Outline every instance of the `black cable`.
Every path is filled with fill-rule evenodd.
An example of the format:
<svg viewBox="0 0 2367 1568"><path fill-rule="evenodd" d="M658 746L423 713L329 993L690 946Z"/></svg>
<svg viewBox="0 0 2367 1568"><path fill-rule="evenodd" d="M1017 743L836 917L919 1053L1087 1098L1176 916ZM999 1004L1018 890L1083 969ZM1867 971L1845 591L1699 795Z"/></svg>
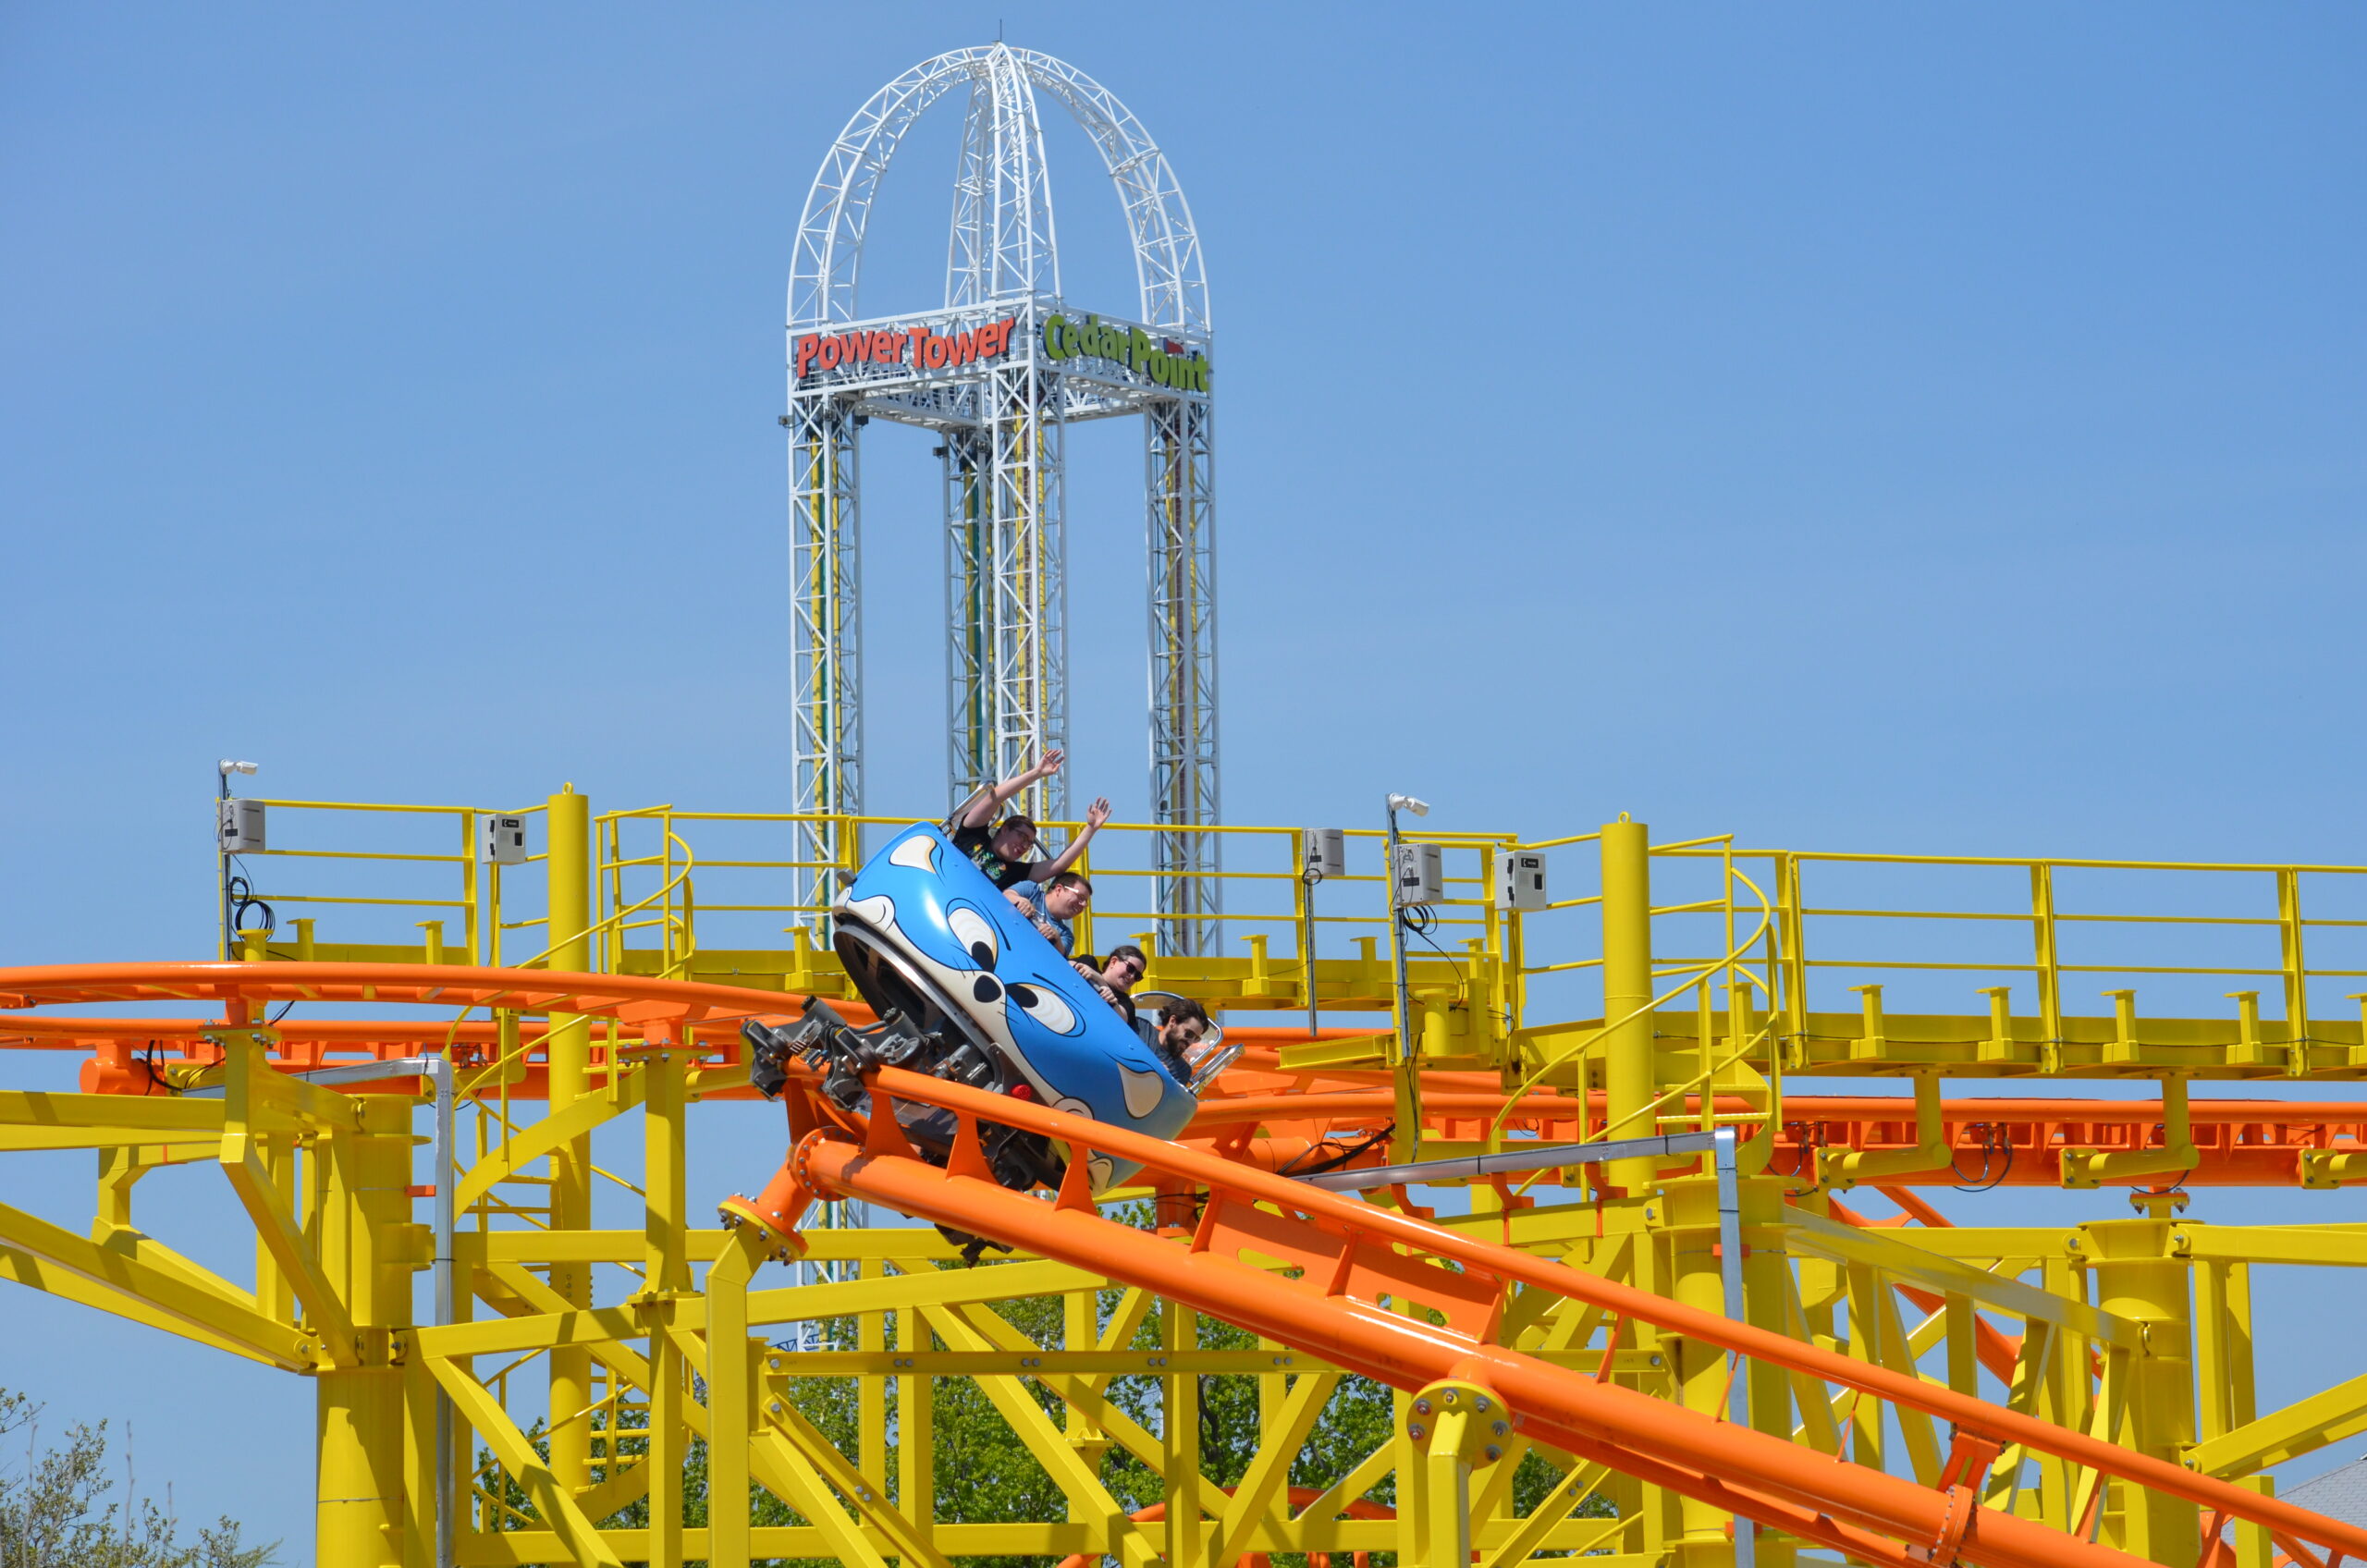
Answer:
<svg viewBox="0 0 2367 1568"><path fill-rule="evenodd" d="M2011 1176L2014 1165L2015 1153L2010 1128L2002 1124L1980 1123L1981 1137L1981 1173L1974 1185L1953 1185L1953 1190L1960 1194L1980 1194L1993 1191ZM1993 1154L2001 1149L2004 1156L2003 1169L1993 1179L1990 1174ZM1956 1156L1952 1151L1949 1168L1952 1173L1963 1178L1964 1174L1957 1168Z"/></svg>
<svg viewBox="0 0 2367 1568"><path fill-rule="evenodd" d="M267 930L276 928L276 914L269 903L253 896L251 880L244 875L233 875L226 885L225 890L231 903L231 930L234 935L246 929L246 913L251 909L262 911L261 928Z"/></svg>
<svg viewBox="0 0 2367 1568"><path fill-rule="evenodd" d="M1448 962L1458 976L1458 982L1467 988L1470 983L1467 975L1457 960L1433 938L1429 933L1437 927L1435 916L1429 906L1410 906L1400 913L1407 929L1419 937ZM1410 918L1417 909L1428 918L1418 924Z"/></svg>
<svg viewBox="0 0 2367 1568"><path fill-rule="evenodd" d="M148 1072L148 1081L142 1090L143 1097L153 1094L156 1088L162 1087L168 1096L177 1095L178 1091L166 1079L160 1060L161 1042L152 1037L146 1043L146 1052L142 1061Z"/></svg>
<svg viewBox="0 0 2367 1568"><path fill-rule="evenodd" d="M1392 1121L1360 1143L1306 1170L1300 1170L1300 1162L1330 1145L1330 1140L1316 1144L1279 1168L1275 1173L1281 1176L1313 1176L1342 1169L1362 1154L1393 1135L1395 1125Z"/></svg>

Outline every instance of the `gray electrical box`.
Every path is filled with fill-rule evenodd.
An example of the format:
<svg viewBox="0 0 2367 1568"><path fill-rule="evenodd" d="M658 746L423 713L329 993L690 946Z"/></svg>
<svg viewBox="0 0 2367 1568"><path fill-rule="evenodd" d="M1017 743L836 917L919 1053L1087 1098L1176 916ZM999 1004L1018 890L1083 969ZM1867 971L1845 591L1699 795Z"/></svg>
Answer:
<svg viewBox="0 0 2367 1568"><path fill-rule="evenodd" d="M1498 908L1519 912L1543 911L1550 902L1547 888L1545 854L1539 851L1501 851L1496 860L1497 871L1495 902Z"/></svg>
<svg viewBox="0 0 2367 1568"><path fill-rule="evenodd" d="M1440 844L1400 842L1397 849L1394 886L1395 904L1400 908L1434 904L1443 899L1442 853Z"/></svg>
<svg viewBox="0 0 2367 1568"><path fill-rule="evenodd" d="M526 864L528 857L522 817L514 815L488 815L484 820L486 860L495 865L515 865Z"/></svg>
<svg viewBox="0 0 2367 1568"><path fill-rule="evenodd" d="M1337 827L1312 827L1305 829L1306 864L1303 871L1321 878L1342 877L1346 875L1344 830Z"/></svg>
<svg viewBox="0 0 2367 1568"><path fill-rule="evenodd" d="M217 827L217 841L220 853L230 854L265 851L266 846L264 805L260 800L227 798L220 801Z"/></svg>

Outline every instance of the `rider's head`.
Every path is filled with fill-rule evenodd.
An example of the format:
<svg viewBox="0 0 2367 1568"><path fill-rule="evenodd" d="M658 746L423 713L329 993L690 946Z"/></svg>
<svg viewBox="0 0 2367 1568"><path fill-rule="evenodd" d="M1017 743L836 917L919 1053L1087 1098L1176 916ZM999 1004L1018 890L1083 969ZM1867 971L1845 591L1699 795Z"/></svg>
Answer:
<svg viewBox="0 0 2367 1568"><path fill-rule="evenodd" d="M1128 990L1141 980L1147 970L1147 958L1140 948L1132 944L1123 944L1112 949L1103 964L1101 974L1105 981L1122 990Z"/></svg>
<svg viewBox="0 0 2367 1568"><path fill-rule="evenodd" d="M1168 1050L1178 1055L1199 1043L1207 1035L1212 1023L1201 1003L1188 998L1177 998L1164 1007L1159 1032L1159 1043Z"/></svg>
<svg viewBox="0 0 2367 1568"><path fill-rule="evenodd" d="M1085 909L1091 897L1091 885L1085 878L1073 872L1066 872L1056 876L1044 886L1042 896L1046 913L1061 920L1073 919Z"/></svg>
<svg viewBox="0 0 2367 1568"><path fill-rule="evenodd" d="M1035 857L1037 840L1037 831L1035 823L1025 815L1013 814L997 826L989 840L989 847L996 855L1006 861L1024 864Z"/></svg>

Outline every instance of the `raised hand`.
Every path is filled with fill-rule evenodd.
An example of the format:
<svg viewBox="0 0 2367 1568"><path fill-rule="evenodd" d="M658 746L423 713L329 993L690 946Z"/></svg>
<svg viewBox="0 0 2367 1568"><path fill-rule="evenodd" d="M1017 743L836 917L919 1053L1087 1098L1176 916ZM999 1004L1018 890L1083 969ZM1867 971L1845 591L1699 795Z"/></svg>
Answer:
<svg viewBox="0 0 2367 1568"><path fill-rule="evenodd" d="M1111 807L1105 796L1095 800L1086 811L1085 817L1088 827L1097 829L1105 824L1111 815Z"/></svg>
<svg viewBox="0 0 2367 1568"><path fill-rule="evenodd" d="M1036 764L1029 770L1028 777L1031 782L1047 778L1057 773L1064 762L1064 753L1057 748L1046 751Z"/></svg>

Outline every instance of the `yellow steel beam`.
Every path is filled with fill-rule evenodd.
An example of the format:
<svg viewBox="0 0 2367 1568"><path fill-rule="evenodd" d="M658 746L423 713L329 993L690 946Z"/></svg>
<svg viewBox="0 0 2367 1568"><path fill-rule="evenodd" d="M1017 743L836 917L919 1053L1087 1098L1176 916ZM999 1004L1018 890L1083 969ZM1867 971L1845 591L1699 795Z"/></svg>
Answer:
<svg viewBox="0 0 2367 1568"><path fill-rule="evenodd" d="M151 1097L36 1091L0 1091L0 1125L25 1128L114 1130L146 1130L152 1142L159 1133L220 1133L225 1119L225 1102L213 1098L196 1099L165 1096Z"/></svg>
<svg viewBox="0 0 2367 1568"><path fill-rule="evenodd" d="M612 1095L586 1095L524 1128L491 1150L468 1171L456 1189L455 1208L465 1213L498 1182L534 1162L565 1150L570 1145L618 1116L641 1106L645 1090L644 1072L637 1068L622 1074Z"/></svg>
<svg viewBox="0 0 2367 1568"><path fill-rule="evenodd" d="M337 1366L354 1366L358 1360L352 1318L336 1289L322 1271L311 1243L253 1148L253 1134L232 1132L222 1138L220 1162L225 1174L282 1277L293 1291L331 1361Z"/></svg>
<svg viewBox="0 0 2367 1568"><path fill-rule="evenodd" d="M783 1362L782 1377L879 1377L896 1375L969 1377L989 1374L1048 1378L1146 1376L1288 1374L1332 1369L1318 1357L1303 1354L1259 1351L1052 1351L1030 1347L976 1352L802 1352ZM1581 1352L1562 1354L1562 1364L1592 1366Z"/></svg>
<svg viewBox="0 0 2367 1568"><path fill-rule="evenodd" d="M2173 1227L2170 1244L2175 1255L2198 1261L2205 1260L2339 1267L2367 1267L2367 1227L2349 1225L2297 1226L2225 1226L2189 1222Z"/></svg>
<svg viewBox="0 0 2367 1568"><path fill-rule="evenodd" d="M1231 1564L1239 1557L1257 1525L1265 1518L1277 1496L1288 1497L1283 1488L1292 1467L1315 1424L1338 1386L1339 1374L1311 1373L1296 1377L1279 1411L1272 1412L1261 1426L1258 1449L1222 1512L1208 1556L1211 1563Z"/></svg>
<svg viewBox="0 0 2367 1568"><path fill-rule="evenodd" d="M2035 1321L2056 1322L2089 1337L2128 1349L2140 1348L2144 1338L2139 1324L2015 1280L2001 1278L1893 1238L1905 1231L1874 1231L1848 1226L1797 1208L1788 1213L1788 1247L1793 1251L1822 1255L1839 1261L1870 1266L1896 1278L1940 1292L1960 1294L1993 1309Z"/></svg>
<svg viewBox="0 0 2367 1568"><path fill-rule="evenodd" d="M2349 1379L2187 1450L2187 1463L2205 1474L2224 1477L2244 1476L2367 1431L2367 1374Z"/></svg>
<svg viewBox="0 0 2367 1568"><path fill-rule="evenodd" d="M858 1523L851 1520L808 1456L776 1427L767 1427L753 1439L755 1448L769 1458L781 1479L782 1500L813 1523L825 1549L820 1555L860 1568L887 1568L884 1557Z"/></svg>
<svg viewBox="0 0 2367 1568"><path fill-rule="evenodd" d="M490 1391L448 1359L431 1354L424 1357L425 1367L451 1401L457 1412L478 1434L525 1489L573 1562L601 1568L622 1568L623 1562Z"/></svg>
<svg viewBox="0 0 2367 1568"><path fill-rule="evenodd" d="M1082 1410L1091 1424L1119 1442L1156 1472L1161 1468L1161 1442L1085 1377L1040 1367L1021 1374L1037 1380L1061 1401ZM1036 1347L1023 1333L987 1305L974 1305L924 1310L924 1317L951 1344L957 1337L947 1331L945 1319L955 1315L986 1344L1000 1347L1004 1353L1025 1354Z"/></svg>
<svg viewBox="0 0 2367 1568"><path fill-rule="evenodd" d="M861 1517L886 1537L887 1547L904 1565L920 1564L926 1568L950 1568L950 1562L932 1546L914 1522L886 1499L883 1475L867 1476L848 1461L793 1403L779 1399L767 1403L765 1414L779 1439L805 1461L807 1466L854 1508Z"/></svg>
<svg viewBox="0 0 2367 1568"><path fill-rule="evenodd" d="M245 1346L255 1356L288 1370L312 1370L316 1361L311 1338L253 1308L193 1283L119 1250L94 1243L8 1205L0 1204L0 1243L88 1282L105 1297L129 1300L149 1311L189 1324L202 1332Z"/></svg>
<svg viewBox="0 0 2367 1568"><path fill-rule="evenodd" d="M199 1328L193 1323L162 1310L139 1298L100 1284L12 1247L0 1247L0 1278L217 1350L272 1366L285 1366L256 1347Z"/></svg>
<svg viewBox="0 0 2367 1568"><path fill-rule="evenodd" d="M1132 1568L1152 1568L1161 1555L1150 1538L1131 1518L1039 1404L1017 1378L986 1378L978 1380L980 1390L1077 1511L1087 1519L1106 1522L1111 1550ZM989 1348L986 1337L963 1317L941 1307L924 1312L938 1333L957 1348L975 1351ZM1159 1454L1155 1442L1147 1463L1157 1468ZM940 1550L950 1544L939 1538Z"/></svg>
<svg viewBox="0 0 2367 1568"><path fill-rule="evenodd" d="M952 1557L1025 1556L1047 1558L1109 1555L1094 1526L1079 1522L939 1525ZM546 1528L462 1535L456 1561L464 1568L523 1568L563 1561L567 1545L558 1534ZM1256 1550L1279 1552L1384 1551L1392 1549L1397 1526L1391 1521L1341 1520L1306 1534L1258 1539ZM752 1550L764 1559L828 1560L834 1556L830 1537L819 1526L756 1526L751 1530ZM1564 1523L1533 1550L1564 1552L1590 1550L1631 1521L1582 1518ZM1665 1568L1662 1554L1601 1552L1585 1557L1586 1568ZM602 1533L611 1549L632 1562L647 1562L648 1531L622 1528ZM710 1561L710 1530L692 1527L683 1533L683 1552L687 1561ZM1475 1532L1476 1543L1486 1550L1498 1546L1505 1532L1482 1526Z"/></svg>

